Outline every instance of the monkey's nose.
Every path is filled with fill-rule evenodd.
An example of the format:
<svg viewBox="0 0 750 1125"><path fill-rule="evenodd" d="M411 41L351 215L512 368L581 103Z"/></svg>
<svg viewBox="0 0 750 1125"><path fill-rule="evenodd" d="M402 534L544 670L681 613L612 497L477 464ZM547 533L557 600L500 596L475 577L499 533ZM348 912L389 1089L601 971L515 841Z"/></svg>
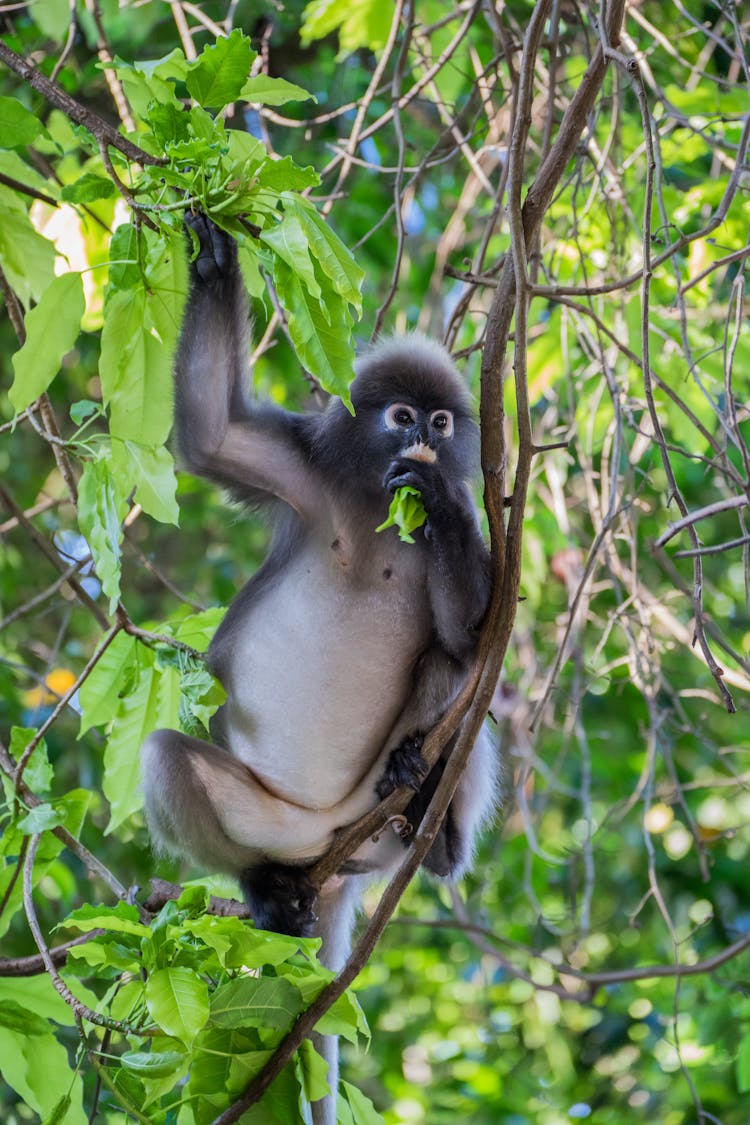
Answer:
<svg viewBox="0 0 750 1125"><path fill-rule="evenodd" d="M437 454L435 450L421 440L417 440L404 450L402 456L403 458L430 463L434 463L437 458Z"/></svg>

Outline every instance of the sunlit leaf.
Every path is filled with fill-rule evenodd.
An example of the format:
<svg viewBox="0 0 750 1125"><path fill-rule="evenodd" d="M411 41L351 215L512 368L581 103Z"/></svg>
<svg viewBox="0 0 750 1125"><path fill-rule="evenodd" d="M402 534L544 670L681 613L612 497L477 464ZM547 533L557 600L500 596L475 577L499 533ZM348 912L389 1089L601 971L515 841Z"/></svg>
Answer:
<svg viewBox="0 0 750 1125"><path fill-rule="evenodd" d="M14 98L0 95L0 146L4 148L11 148L24 146L33 142L45 130L39 118L29 111L21 102Z"/></svg>
<svg viewBox="0 0 750 1125"><path fill-rule="evenodd" d="M105 458L86 462L79 484L78 520L81 531L90 546L98 578L113 610L120 594L120 546L122 535L122 521L128 509L126 498L120 491L112 475L110 466Z"/></svg>
<svg viewBox="0 0 750 1125"><path fill-rule="evenodd" d="M171 967L156 970L150 973L146 985L146 1004L153 1019L164 1031L189 1045L208 1020L209 1013L208 990L206 983L190 968Z"/></svg>
<svg viewBox="0 0 750 1125"><path fill-rule="evenodd" d="M26 340L23 346L13 357L15 379L8 396L17 412L22 411L45 391L60 368L62 359L73 347L78 336L85 305L81 275L75 272L68 272L54 279L42 296L38 304L25 316Z"/></svg>
<svg viewBox="0 0 750 1125"><path fill-rule="evenodd" d="M289 1027L302 1008L302 999L298 990L285 978L242 977L229 982L216 990L211 999L211 1020L221 1027L259 1027L264 1026L282 1029Z"/></svg>
<svg viewBox="0 0 750 1125"><path fill-rule="evenodd" d="M427 516L419 490L411 486L405 485L397 488L391 502L386 520L374 530L381 532L392 526L397 526L400 540L413 545L415 541L410 533L425 523Z"/></svg>
<svg viewBox="0 0 750 1125"><path fill-rule="evenodd" d="M247 80L252 62L256 56L249 39L236 28L228 37L218 38L214 44L205 47L198 59L189 65L186 82L189 93L201 106L214 108L221 107L238 99Z"/></svg>
<svg viewBox="0 0 750 1125"><path fill-rule="evenodd" d="M237 97L246 101L274 106L279 106L291 101L317 100L313 95L301 87L283 79L262 74L247 79Z"/></svg>

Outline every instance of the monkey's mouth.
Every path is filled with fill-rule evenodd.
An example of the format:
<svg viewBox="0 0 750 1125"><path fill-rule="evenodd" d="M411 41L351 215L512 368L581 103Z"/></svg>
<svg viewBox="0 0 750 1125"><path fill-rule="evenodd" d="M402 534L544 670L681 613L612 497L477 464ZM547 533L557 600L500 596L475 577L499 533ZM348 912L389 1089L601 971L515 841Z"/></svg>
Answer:
<svg viewBox="0 0 750 1125"><path fill-rule="evenodd" d="M437 458L437 454L435 450L422 442L416 442L403 451L402 458L429 463L434 463Z"/></svg>

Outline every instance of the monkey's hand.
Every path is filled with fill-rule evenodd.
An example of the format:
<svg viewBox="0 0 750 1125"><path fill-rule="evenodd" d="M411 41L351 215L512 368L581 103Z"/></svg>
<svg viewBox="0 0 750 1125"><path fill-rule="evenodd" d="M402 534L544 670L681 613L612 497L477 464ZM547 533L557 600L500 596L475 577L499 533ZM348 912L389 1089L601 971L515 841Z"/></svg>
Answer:
<svg viewBox="0 0 750 1125"><path fill-rule="evenodd" d="M459 497L451 491L438 467L430 463L404 458L398 458L391 463L384 477L383 486L389 492L394 493L398 488L406 486L418 490L428 519L425 528L426 537L430 538L430 531L451 524L462 507Z"/></svg>
<svg viewBox="0 0 750 1125"><path fill-rule="evenodd" d="M421 749L424 743L424 735L419 731L412 736L407 736L390 754L383 774L375 787L378 798L382 800L400 786L405 785L418 792L429 771L429 767L421 753Z"/></svg>
<svg viewBox="0 0 750 1125"><path fill-rule="evenodd" d="M184 221L189 233L191 244L197 240L198 253L191 263L194 277L204 284L213 287L217 286L228 277L233 277L236 267L236 245L233 239L204 214L200 212L186 212Z"/></svg>

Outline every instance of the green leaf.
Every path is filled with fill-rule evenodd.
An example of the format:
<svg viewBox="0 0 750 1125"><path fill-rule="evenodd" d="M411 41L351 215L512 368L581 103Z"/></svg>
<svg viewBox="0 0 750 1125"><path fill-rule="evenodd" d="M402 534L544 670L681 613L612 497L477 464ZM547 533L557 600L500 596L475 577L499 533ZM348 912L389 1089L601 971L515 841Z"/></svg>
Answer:
<svg viewBox="0 0 750 1125"><path fill-rule="evenodd" d="M105 305L105 317L102 335L100 370L103 397L110 410L110 432L114 437L152 447L163 445L171 427L172 413L172 360L177 341L188 284L185 246L181 231L167 233L157 239L150 230L143 237L147 246L145 276L139 276L137 284L126 290L110 290Z"/></svg>
<svg viewBox="0 0 750 1125"><path fill-rule="evenodd" d="M142 805L142 798L139 790L140 778L140 749L146 736L160 726L159 693L159 679L152 664L140 669L136 685L121 702L104 754L104 766L103 791L110 805L110 820L105 832L110 833Z"/></svg>
<svg viewBox="0 0 750 1125"><path fill-rule="evenodd" d="M316 1101L326 1096L331 1090L328 1080L328 1064L315 1049L311 1041L307 1038L300 1046L298 1054L301 1083L307 1101Z"/></svg>
<svg viewBox="0 0 750 1125"><path fill-rule="evenodd" d="M384 1118L378 1113L370 1100L358 1089L348 1082L342 1081L341 1085L353 1114L355 1125L384 1125Z"/></svg>
<svg viewBox="0 0 750 1125"><path fill-rule="evenodd" d="M251 1078L260 1071L271 1056L271 1051L250 1050L254 1042L240 1032L208 1026L199 1036L194 1045L189 1082L189 1095L191 1099L200 1096L215 1102L217 1090L232 1099L246 1088ZM258 1124L289 1120L289 1113L269 1118L261 1110L261 1116L257 1118ZM214 1109L205 1119L210 1121L217 1115ZM246 1119L255 1118L256 1114L251 1110L249 1115L243 1115ZM294 1099L286 1105L294 1107Z"/></svg>
<svg viewBox="0 0 750 1125"><path fill-rule="evenodd" d="M314 266L310 257L307 239L295 215L287 214L281 222L263 231L260 236L262 242L271 248L290 268L302 281L311 295L319 301L321 297L321 288L315 276Z"/></svg>
<svg viewBox="0 0 750 1125"><path fill-rule="evenodd" d="M341 1035L353 1043L357 1042L360 1036L370 1039L370 1031L363 1011L355 995L348 990L340 996L331 1007L316 1024L316 1030L323 1034Z"/></svg>
<svg viewBox="0 0 750 1125"><path fill-rule="evenodd" d="M349 387L354 369L354 351L351 339L352 319L346 303L334 293L327 294L325 309L309 291L297 274L280 256L275 255L273 269L274 279L278 295L287 314L290 336L301 362L320 382L324 389L340 397L350 407Z"/></svg>
<svg viewBox="0 0 750 1125"><path fill-rule="evenodd" d="M36 747L24 771L24 779L35 794L39 795L49 792L54 776L54 770L49 761L47 748L43 739ZM10 739L10 751L13 758L17 761L30 743L36 736L36 730L32 728L22 728L13 726L11 730Z"/></svg>
<svg viewBox="0 0 750 1125"><path fill-rule="evenodd" d="M132 441L122 441L113 437L111 446L113 474L123 492L135 488L134 498L149 515L163 523L177 524L179 516L176 494L177 483L174 471L174 461L166 446L148 446Z"/></svg>
<svg viewBox="0 0 750 1125"><path fill-rule="evenodd" d="M188 141L190 137L190 125L192 118L191 113L185 111L178 103L172 102L163 104L154 101L149 108L146 118L151 126L155 137L162 148L167 149L176 143Z"/></svg>
<svg viewBox="0 0 750 1125"><path fill-rule="evenodd" d="M134 287L139 283L141 276L139 261L138 231L134 224L126 223L119 225L113 234L110 244L109 284L115 289L126 289Z"/></svg>
<svg viewBox="0 0 750 1125"><path fill-rule="evenodd" d="M302 1009L303 1003L299 990L285 978L267 978L241 977L219 987L211 998L211 1021L221 1027L235 1028L244 1027L269 1027L283 1030L289 1026Z"/></svg>
<svg viewBox="0 0 750 1125"><path fill-rule="evenodd" d="M391 502L386 520L376 528L376 532L380 532L392 526L398 526L400 540L411 544L415 542L410 533L425 523L427 516L419 490L411 486L406 485L397 488Z"/></svg>
<svg viewBox="0 0 750 1125"><path fill-rule="evenodd" d="M393 7L378 0L312 0L304 10L300 38L303 46L309 46L312 41L323 38L338 30L341 49L339 57L344 57L364 46L376 51L383 47L387 40L393 16Z"/></svg>
<svg viewBox="0 0 750 1125"><path fill-rule="evenodd" d="M9 393L10 400L16 411L21 412L45 391L60 368L63 358L73 347L78 336L85 305L81 273L69 272L55 278L45 291L36 307L25 316L26 340L21 349L13 356L14 382Z"/></svg>
<svg viewBox="0 0 750 1125"><path fill-rule="evenodd" d="M81 686L79 700L82 710L79 738L93 726L102 726L113 720L118 707L119 697L132 673L135 666L136 639L122 630L114 639L102 655L91 673Z"/></svg>
<svg viewBox="0 0 750 1125"><path fill-rule="evenodd" d="M122 941L106 940L100 936L71 948L68 953L68 964L72 965L70 958L81 961L98 972L103 968L114 969L119 973L128 972L140 973L143 967L143 960L140 954L140 949L132 948L128 950Z"/></svg>
<svg viewBox="0 0 750 1125"><path fill-rule="evenodd" d="M186 1070L190 1060L187 1054L175 1051L160 1052L156 1051L129 1051L121 1054L121 1062L129 1070L145 1079L173 1076L175 1081L183 1075Z"/></svg>
<svg viewBox="0 0 750 1125"><path fill-rule="evenodd" d="M135 63L127 62L116 56L111 64L105 64L112 68L120 79L133 109L147 121L153 102L178 105L175 96L173 80L184 80L188 66L184 54L178 47L167 55L155 60L139 60Z"/></svg>
<svg viewBox="0 0 750 1125"><path fill-rule="evenodd" d="M62 44L66 38L71 22L71 8L69 0L34 0L33 4L29 9L29 14L36 25L45 36L58 43Z"/></svg>
<svg viewBox="0 0 750 1125"><path fill-rule="evenodd" d="M46 803L42 803L34 808L23 818L18 823L18 827L25 835L33 835L55 827L63 823L64 815L58 810Z"/></svg>
<svg viewBox="0 0 750 1125"><path fill-rule="evenodd" d="M356 262L351 252L320 215L312 204L297 197L284 195L283 199L285 212L295 214L307 240L310 252L314 255L326 276L332 281L337 293L354 306L359 315L362 310L361 287L365 274Z"/></svg>
<svg viewBox="0 0 750 1125"><path fill-rule="evenodd" d="M68 1112L72 1104L72 1099L69 1094L65 1094L57 1102L49 1116L44 1119L41 1125L61 1125L67 1118Z"/></svg>
<svg viewBox="0 0 750 1125"><path fill-rule="evenodd" d="M750 1033L746 1033L740 1041L736 1064L738 1090L742 1093L747 1092L750 1088Z"/></svg>
<svg viewBox="0 0 750 1125"><path fill-rule="evenodd" d="M143 1000L145 993L145 982L140 979L132 979L121 985L120 989L112 998L110 1010L113 1018L122 1020L135 1019L139 1012L145 1010Z"/></svg>
<svg viewBox="0 0 750 1125"><path fill-rule="evenodd" d="M72 421L79 426L88 418L93 416L101 412L101 407L99 403L93 400L87 400L83 399L76 402L71 405L69 413Z"/></svg>
<svg viewBox="0 0 750 1125"><path fill-rule="evenodd" d="M228 37L217 39L215 43L204 48L198 59L190 64L186 78L187 91L203 107L220 108L238 99L247 80L252 63L257 54L252 48L250 40L236 28Z"/></svg>
<svg viewBox="0 0 750 1125"><path fill-rule="evenodd" d="M205 982L190 968L165 968L156 970L150 974L146 984L146 1002L150 1015L163 1030L190 1046L197 1033L206 1025L209 1015L208 989Z"/></svg>
<svg viewBox="0 0 750 1125"><path fill-rule="evenodd" d="M76 181L63 187L61 191L61 198L65 201L73 203L85 203L107 198L112 198L118 195L117 187L110 179L91 172L87 172Z"/></svg>
<svg viewBox="0 0 750 1125"><path fill-rule="evenodd" d="M302 88L284 79L262 75L248 78L236 98L250 102L274 106L280 106L292 101L318 100L312 94Z"/></svg>
<svg viewBox="0 0 750 1125"><path fill-rule="evenodd" d="M65 1125L86 1125L87 1118L82 1109L82 1084L80 1075L71 1075L66 1048L52 1034L28 1036L0 1027L0 1063L4 1080L44 1122L58 1111L61 1099L70 1097L71 1101L65 1119Z"/></svg>
<svg viewBox="0 0 750 1125"><path fill-rule="evenodd" d="M265 298L267 290L266 280L260 270L261 262L257 249L248 247L247 241L238 243L238 262L245 287L249 295L261 301Z"/></svg>
<svg viewBox="0 0 750 1125"><path fill-rule="evenodd" d="M138 920L138 910L134 905L120 901L113 907L85 904L70 913L63 923L64 927L86 932L96 929L103 929L116 933L131 935L139 939L150 936L150 929Z"/></svg>
<svg viewBox="0 0 750 1125"><path fill-rule="evenodd" d="M213 638L215 632L222 620L226 611L225 607L214 607L197 613L191 614L175 625L175 637L199 651L205 651Z"/></svg>
<svg viewBox="0 0 750 1125"><path fill-rule="evenodd" d="M56 182L47 178L25 161L17 151L0 149L0 172L6 176L53 198L59 198L60 189Z"/></svg>
<svg viewBox="0 0 750 1125"><path fill-rule="evenodd" d="M4 999L0 1007L0 1027L15 1031L27 1036L50 1035L50 1025L46 1019L11 999Z"/></svg>
<svg viewBox="0 0 750 1125"><path fill-rule="evenodd" d="M9 149L24 146L31 143L45 131L41 121L18 100L12 97L0 96L0 147Z"/></svg>
<svg viewBox="0 0 750 1125"><path fill-rule="evenodd" d="M8 281L27 310L32 299L38 301L53 279L55 251L53 244L38 233L31 223L23 204L14 192L0 185L0 213L2 217L0 224L0 265L6 274Z"/></svg>
<svg viewBox="0 0 750 1125"><path fill-rule="evenodd" d="M267 159L259 170L256 178L257 186L277 192L294 191L301 191L308 187L315 186L320 183L320 176L312 166L301 167L289 155L279 159Z"/></svg>
<svg viewBox="0 0 750 1125"><path fill-rule="evenodd" d="M103 456L96 460L87 462L79 483L78 519L80 528L91 549L97 576L109 601L110 612L114 612L120 593L120 545L122 534L121 524L128 509L127 501L120 491L111 471L110 465Z"/></svg>

